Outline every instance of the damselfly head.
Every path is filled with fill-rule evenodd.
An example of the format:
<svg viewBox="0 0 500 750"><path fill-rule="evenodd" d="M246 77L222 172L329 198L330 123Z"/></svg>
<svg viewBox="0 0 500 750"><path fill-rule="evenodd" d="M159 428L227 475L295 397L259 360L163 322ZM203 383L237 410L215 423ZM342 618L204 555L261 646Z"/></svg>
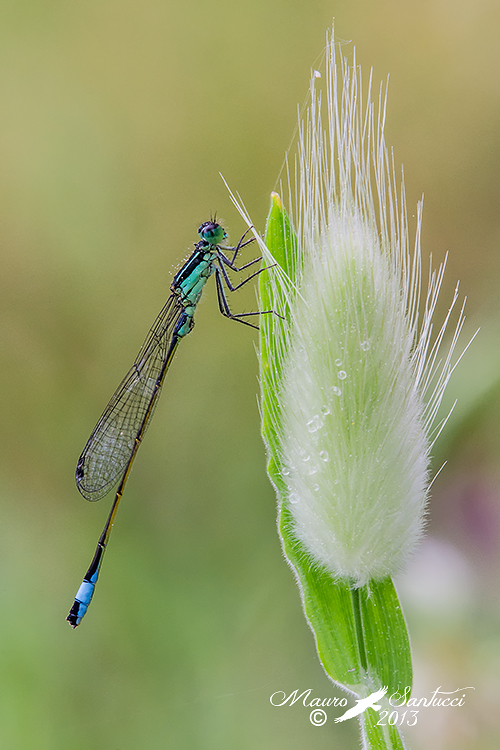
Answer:
<svg viewBox="0 0 500 750"><path fill-rule="evenodd" d="M223 241L228 236L222 226L213 220L205 222L199 227L198 232L199 236L209 244L216 245Z"/></svg>

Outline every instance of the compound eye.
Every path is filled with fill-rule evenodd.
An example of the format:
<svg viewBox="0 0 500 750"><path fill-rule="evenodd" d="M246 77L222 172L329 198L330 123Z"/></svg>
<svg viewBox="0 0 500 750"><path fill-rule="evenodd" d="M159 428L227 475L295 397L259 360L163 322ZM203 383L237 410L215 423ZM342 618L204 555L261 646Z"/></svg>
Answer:
<svg viewBox="0 0 500 750"><path fill-rule="evenodd" d="M207 242L213 245L217 244L225 239L226 233L221 225L213 221L203 222L198 231L200 237Z"/></svg>

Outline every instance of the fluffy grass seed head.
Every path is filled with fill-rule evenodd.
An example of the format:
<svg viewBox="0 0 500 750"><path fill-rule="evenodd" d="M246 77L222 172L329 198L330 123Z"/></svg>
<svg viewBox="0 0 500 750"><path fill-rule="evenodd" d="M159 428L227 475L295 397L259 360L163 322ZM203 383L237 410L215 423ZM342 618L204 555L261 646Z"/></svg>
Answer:
<svg viewBox="0 0 500 750"><path fill-rule="evenodd" d="M438 407L452 370L452 354L464 319L461 311L450 348L440 354L446 327L457 293L441 329L433 332L432 318L443 274L443 266L430 275L425 303L421 298L420 226L422 209L419 205L414 248L410 251L403 186L398 195L393 165L384 142L385 96L381 88L376 107L370 100L370 78L366 106L363 102L360 68L337 55L332 33L327 46L326 84L326 117L324 123L317 74L312 75L310 103L305 118L299 122L298 149L294 169L288 168L291 220L297 236L293 247L295 278L290 278L278 266L268 273L269 296L273 308L286 314L286 324L273 314L260 317L271 370L262 396L270 424L267 440L269 451L281 476L281 500L289 508L293 533L314 565L325 567L336 578L349 579L357 586L398 573L421 535L429 489L429 451L443 423L435 425ZM266 264L274 261L263 246ZM266 388L275 394L266 405Z"/></svg>

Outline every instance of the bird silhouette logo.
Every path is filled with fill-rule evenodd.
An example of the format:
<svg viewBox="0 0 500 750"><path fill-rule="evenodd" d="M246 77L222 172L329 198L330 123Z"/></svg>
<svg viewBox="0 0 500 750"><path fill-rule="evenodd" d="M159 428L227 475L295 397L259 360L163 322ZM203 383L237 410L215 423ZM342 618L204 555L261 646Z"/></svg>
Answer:
<svg viewBox="0 0 500 750"><path fill-rule="evenodd" d="M382 706L375 703L386 694L388 687L384 687L365 698L356 700L357 705L349 709L339 717L335 718L336 723L342 722L361 714L368 708L371 708L378 712Z"/></svg>

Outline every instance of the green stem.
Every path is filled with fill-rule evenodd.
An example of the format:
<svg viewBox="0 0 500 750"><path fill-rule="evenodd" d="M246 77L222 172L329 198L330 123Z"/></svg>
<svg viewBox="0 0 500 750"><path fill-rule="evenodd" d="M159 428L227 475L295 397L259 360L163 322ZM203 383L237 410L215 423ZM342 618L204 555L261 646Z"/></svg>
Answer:
<svg viewBox="0 0 500 750"><path fill-rule="evenodd" d="M362 621L360 597L360 589L352 587L351 590L351 595L353 607L354 622L355 626L360 662L360 664L366 673L368 670L368 665L365 647L365 640Z"/></svg>

